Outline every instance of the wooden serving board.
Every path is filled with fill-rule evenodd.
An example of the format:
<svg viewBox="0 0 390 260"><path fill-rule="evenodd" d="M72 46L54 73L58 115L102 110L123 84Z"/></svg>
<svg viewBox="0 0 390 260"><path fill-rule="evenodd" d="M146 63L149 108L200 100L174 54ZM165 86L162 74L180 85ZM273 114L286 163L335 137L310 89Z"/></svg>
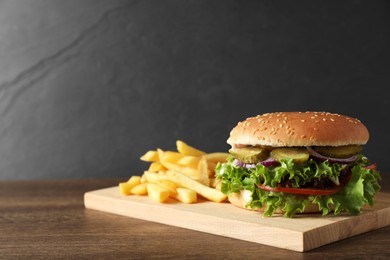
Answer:
<svg viewBox="0 0 390 260"><path fill-rule="evenodd" d="M267 245L302 252L306 251L359 234L390 225L390 193L377 193L376 202L374 208L366 207L359 216L342 215L322 217L318 214L300 214L291 219L278 216L265 218L259 213L238 208L228 203L217 203L204 200L194 204L185 204L171 200L166 203L156 203L146 196L122 196L117 186L84 193L84 203L86 208L98 210L121 215L165 224L218 235Z"/></svg>

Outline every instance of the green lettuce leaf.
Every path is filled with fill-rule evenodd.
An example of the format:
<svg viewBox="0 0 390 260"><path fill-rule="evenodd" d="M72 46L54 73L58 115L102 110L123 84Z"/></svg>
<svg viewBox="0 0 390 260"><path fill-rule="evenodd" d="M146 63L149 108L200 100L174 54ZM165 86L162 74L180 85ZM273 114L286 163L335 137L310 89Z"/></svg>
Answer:
<svg viewBox="0 0 390 260"><path fill-rule="evenodd" d="M359 214L363 206L366 204L373 206L374 202L374 196L380 189L379 181L380 176L378 171L364 168L369 163L366 157L360 156L359 159L350 166L352 174L350 181L337 193L332 195L312 195L308 196L289 194L290 193L263 191L256 186L261 183L268 186L276 187L278 183L287 178L291 181L293 187L298 188L310 182L314 179L328 178L338 184L340 174L346 165L339 164L335 163L331 164L327 161L321 162L317 162L311 159L303 164L294 164L292 160L281 160L280 166L272 167L266 167L262 165L258 165L254 168L247 169L237 166L234 162L232 157L228 158L228 162L218 164L216 168L216 177L222 180L222 185L221 189L224 194L229 195L244 190L248 190L252 192L252 198L247 206L251 208L258 208L266 206L264 216L272 216L279 207L285 212L284 216L292 218L295 214L304 210L308 202L317 204L320 210L324 216L333 211L336 216L342 211L347 211L353 214Z"/></svg>

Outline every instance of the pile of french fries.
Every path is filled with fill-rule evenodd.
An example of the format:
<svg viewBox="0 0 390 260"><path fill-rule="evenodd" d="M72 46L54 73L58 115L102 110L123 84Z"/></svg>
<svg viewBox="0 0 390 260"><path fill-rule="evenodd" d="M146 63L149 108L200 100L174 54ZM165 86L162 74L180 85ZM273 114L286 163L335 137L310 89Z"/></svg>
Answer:
<svg viewBox="0 0 390 260"><path fill-rule="evenodd" d="M212 153L206 153L191 146L182 141L178 140L176 143L177 151L164 151L159 149L146 152L140 159L150 163L149 169L144 172L142 176L131 176L128 181L119 183L120 192L124 195L147 195L156 202L166 202L170 197L184 203L196 203L199 195L211 201L218 202L224 201L227 197L220 190L220 181L215 179L215 167L218 162L225 162L229 154L220 152Z"/></svg>

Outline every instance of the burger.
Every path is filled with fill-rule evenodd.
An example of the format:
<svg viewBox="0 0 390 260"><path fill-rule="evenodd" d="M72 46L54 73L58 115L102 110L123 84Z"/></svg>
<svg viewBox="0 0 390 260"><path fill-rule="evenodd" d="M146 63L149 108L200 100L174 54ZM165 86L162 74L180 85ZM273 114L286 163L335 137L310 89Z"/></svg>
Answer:
<svg viewBox="0 0 390 260"><path fill-rule="evenodd" d="M320 213L324 216L332 212L336 215L344 211L354 215L359 214L365 204L373 206L375 194L380 190L379 180L380 176L375 164L370 163L367 157L362 154L362 147L369 140L369 133L365 125L355 118L327 112L277 112L250 117L236 125L230 133L227 143L231 145L230 156L226 163L219 163L216 168L216 177L221 180L221 191L228 196L228 200L233 204L239 207L263 212L264 216L272 216L276 214L282 214L286 217L292 217L298 213Z"/></svg>

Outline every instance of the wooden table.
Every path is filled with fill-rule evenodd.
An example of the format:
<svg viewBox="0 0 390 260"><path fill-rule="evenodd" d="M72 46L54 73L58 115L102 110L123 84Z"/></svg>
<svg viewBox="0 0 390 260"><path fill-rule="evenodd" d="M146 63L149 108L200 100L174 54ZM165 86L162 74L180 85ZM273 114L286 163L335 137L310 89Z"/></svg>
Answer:
<svg viewBox="0 0 390 260"><path fill-rule="evenodd" d="M260 259L264 258L291 259L322 258L337 259L341 258L356 259L370 258L375 259L390 259L390 226L321 247L305 253L301 253L213 235L155 223L106 213L93 210L85 209L83 203L83 194L87 191L108 187L115 186L121 179L111 179L107 180L62 180L28 181L0 181L0 259L24 258L28 257L49 259L58 258L85 258L96 257L100 259L113 258L123 258L132 259L137 258L202 259L238 259L253 258ZM383 173L382 191L390 193L390 178Z"/></svg>

